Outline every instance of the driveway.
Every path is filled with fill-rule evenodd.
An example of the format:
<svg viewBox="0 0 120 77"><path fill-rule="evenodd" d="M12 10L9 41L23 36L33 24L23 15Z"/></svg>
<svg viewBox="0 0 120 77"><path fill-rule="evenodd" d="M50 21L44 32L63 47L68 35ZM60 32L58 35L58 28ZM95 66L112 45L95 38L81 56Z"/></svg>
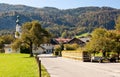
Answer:
<svg viewBox="0 0 120 77"><path fill-rule="evenodd" d="M120 77L120 63L98 63L84 62L76 60L66 58L60 57L55 57L50 54L41 54L43 55L39 55L42 63L50 74L51 77Z"/></svg>

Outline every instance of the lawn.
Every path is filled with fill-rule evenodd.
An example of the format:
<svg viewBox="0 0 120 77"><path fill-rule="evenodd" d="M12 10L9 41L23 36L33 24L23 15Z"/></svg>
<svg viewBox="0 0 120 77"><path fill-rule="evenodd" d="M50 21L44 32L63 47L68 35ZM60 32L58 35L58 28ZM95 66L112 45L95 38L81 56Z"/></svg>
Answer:
<svg viewBox="0 0 120 77"><path fill-rule="evenodd" d="M28 54L0 54L0 77L39 77L38 68L37 63L34 57L32 58L30 58ZM48 73L46 71L44 67L42 65L42 77L50 77Z"/></svg>

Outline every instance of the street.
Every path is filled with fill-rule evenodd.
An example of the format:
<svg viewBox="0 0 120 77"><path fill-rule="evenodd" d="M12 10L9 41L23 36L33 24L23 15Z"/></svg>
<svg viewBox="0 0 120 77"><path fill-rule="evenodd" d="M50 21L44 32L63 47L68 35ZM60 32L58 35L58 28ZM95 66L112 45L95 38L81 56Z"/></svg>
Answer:
<svg viewBox="0 0 120 77"><path fill-rule="evenodd" d="M40 57L42 63L50 74L51 77L120 77L120 63L98 63L84 62L77 60L70 59L61 57L55 57L50 54L43 54L38 56Z"/></svg>

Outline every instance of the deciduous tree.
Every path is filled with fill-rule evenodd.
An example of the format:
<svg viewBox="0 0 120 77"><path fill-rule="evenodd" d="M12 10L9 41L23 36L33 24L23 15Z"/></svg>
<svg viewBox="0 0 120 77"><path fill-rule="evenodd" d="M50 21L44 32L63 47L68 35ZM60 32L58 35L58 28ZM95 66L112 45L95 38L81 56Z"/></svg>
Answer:
<svg viewBox="0 0 120 77"><path fill-rule="evenodd" d="M17 40L21 40L17 42L21 42L23 44L27 44L29 48L30 53L30 57L34 56L33 55L33 50L32 52L33 46L33 45L37 47L42 43L48 42L49 38L50 38L50 34L47 32L49 31L47 31L41 27L41 24L37 21L34 21L30 22L25 22L27 23L23 24L22 29L22 34L20 39Z"/></svg>

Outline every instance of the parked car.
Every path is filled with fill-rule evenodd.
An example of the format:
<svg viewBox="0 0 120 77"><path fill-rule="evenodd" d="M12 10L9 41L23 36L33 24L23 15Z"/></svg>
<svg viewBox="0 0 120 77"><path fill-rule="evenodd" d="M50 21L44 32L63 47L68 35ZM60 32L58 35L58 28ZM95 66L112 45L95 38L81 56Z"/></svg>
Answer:
<svg viewBox="0 0 120 77"><path fill-rule="evenodd" d="M102 63L104 59L103 57L95 56L93 57L91 57L91 62L97 62Z"/></svg>

